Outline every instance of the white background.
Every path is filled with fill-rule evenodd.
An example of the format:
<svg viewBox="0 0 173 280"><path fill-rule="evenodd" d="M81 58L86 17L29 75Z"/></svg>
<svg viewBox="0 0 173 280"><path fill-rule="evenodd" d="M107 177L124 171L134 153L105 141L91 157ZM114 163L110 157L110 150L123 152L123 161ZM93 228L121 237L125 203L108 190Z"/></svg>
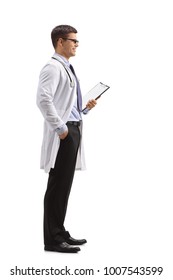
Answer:
<svg viewBox="0 0 173 280"><path fill-rule="evenodd" d="M164 266L163 276L141 276L141 279L157 279L172 280L173 236L172 216L173 210L172 196L173 178L172 174L173 164L173 134L172 130L173 110L173 37L173 14L172 1L160 0L82 1L53 1L7 1L1 1L0 14L0 38L0 69L1 73L0 98L1 143L0 147L1 169L1 191L0 198L1 230L1 275L6 279L20 279L19 276L10 276L10 270L16 265L20 268L34 267L39 268L62 268L66 265L70 268L92 268L101 271L93 276L78 276L79 279L140 279L140 276L104 276L104 266ZM98 102L97 107L84 118L85 128L85 146L87 165L87 172L76 172L66 220L66 227L75 238L86 238L88 242L77 255L73 255L44 252L42 231L43 199L47 181L47 175L39 169L39 162L42 137L43 119L36 105L36 94L39 72L54 52L50 38L51 29L60 24L69 24L77 28L80 43L76 57L71 60L80 79L84 94L99 81L107 84L111 87ZM21 279L58 279L58 276L29 276L21 276ZM76 277L66 276L62 279L76 279Z"/></svg>

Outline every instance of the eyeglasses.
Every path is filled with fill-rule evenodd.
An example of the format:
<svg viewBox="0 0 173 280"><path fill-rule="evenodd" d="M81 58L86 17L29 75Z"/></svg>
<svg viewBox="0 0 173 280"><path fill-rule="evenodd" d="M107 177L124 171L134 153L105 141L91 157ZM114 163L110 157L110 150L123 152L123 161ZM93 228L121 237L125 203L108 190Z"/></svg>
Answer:
<svg viewBox="0 0 173 280"><path fill-rule="evenodd" d="M79 42L78 40L69 38L61 38L64 40L69 40L75 43L76 44L80 43Z"/></svg>

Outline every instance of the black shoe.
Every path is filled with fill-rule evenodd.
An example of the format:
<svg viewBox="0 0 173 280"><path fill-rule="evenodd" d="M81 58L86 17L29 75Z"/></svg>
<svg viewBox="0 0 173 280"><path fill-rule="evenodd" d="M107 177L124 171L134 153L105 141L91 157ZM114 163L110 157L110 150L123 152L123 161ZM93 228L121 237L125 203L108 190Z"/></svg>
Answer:
<svg viewBox="0 0 173 280"><path fill-rule="evenodd" d="M65 242L62 242L62 243L55 245L45 245L44 250L47 251L61 252L66 253L76 253L81 250L80 249L79 247L74 247Z"/></svg>
<svg viewBox="0 0 173 280"><path fill-rule="evenodd" d="M71 245L82 245L86 243L88 241L85 239L75 239L70 236L71 237L66 238L66 242Z"/></svg>

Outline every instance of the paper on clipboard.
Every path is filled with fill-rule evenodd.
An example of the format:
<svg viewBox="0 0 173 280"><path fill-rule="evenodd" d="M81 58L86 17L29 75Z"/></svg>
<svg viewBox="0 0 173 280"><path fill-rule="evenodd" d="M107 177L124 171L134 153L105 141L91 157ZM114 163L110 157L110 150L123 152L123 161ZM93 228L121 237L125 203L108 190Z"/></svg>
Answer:
<svg viewBox="0 0 173 280"><path fill-rule="evenodd" d="M95 86L87 93L83 96L82 105L82 109L83 111L86 107L86 103L87 104L89 100L93 99L97 100L102 94L110 88L110 87L100 82Z"/></svg>

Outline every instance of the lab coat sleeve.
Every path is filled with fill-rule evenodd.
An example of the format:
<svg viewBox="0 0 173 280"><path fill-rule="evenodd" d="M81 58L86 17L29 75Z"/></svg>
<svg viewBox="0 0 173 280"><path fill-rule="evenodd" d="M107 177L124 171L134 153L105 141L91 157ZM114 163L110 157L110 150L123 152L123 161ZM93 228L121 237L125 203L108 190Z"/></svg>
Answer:
<svg viewBox="0 0 173 280"><path fill-rule="evenodd" d="M53 102L55 93L57 94L57 88L60 81L60 72L54 65L48 64L42 69L42 70L40 74L38 87L37 94L37 105L41 111L43 116L45 120L49 125L52 131L53 130L57 130L57 128L62 126L64 123L58 114Z"/></svg>

